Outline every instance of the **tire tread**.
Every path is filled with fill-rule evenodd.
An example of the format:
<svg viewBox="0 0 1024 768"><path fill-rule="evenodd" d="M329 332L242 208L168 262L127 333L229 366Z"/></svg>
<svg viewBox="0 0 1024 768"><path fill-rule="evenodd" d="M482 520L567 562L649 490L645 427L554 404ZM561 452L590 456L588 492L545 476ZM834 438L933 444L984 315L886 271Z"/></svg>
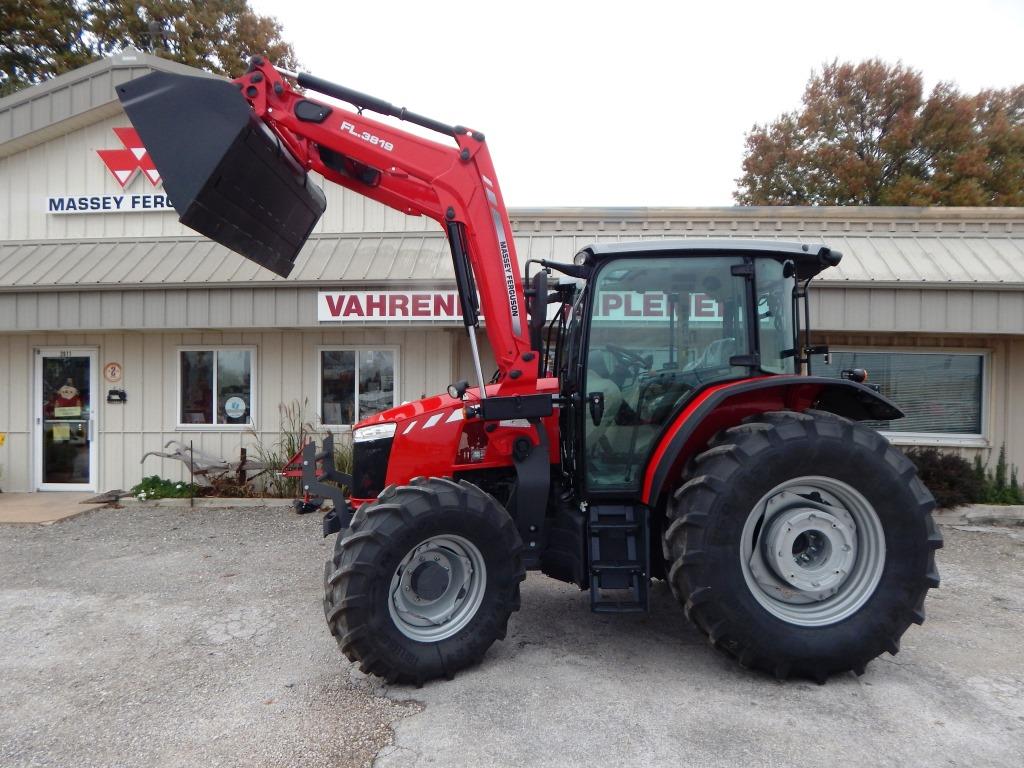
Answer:
<svg viewBox="0 0 1024 768"><path fill-rule="evenodd" d="M928 590L940 585L933 552L942 546L942 537L930 515L936 503L913 471L913 464L876 432L837 415L825 411L811 410L803 412L783 411L766 412L749 417L741 425L721 431L709 442L709 448L689 461L681 483L670 498L663 540L670 586L688 616L713 645L737 658L743 666L764 670L781 680L795 675L823 682L832 674L850 670L860 675L870 660L883 652L898 653L900 637L911 623L922 623L925 617L924 604ZM827 664L766 652L752 632L731 622L722 599L709 583L709 571L715 568L714 558L709 556L708 530L714 515L712 504L744 464L756 466L762 454L792 440L810 440L826 439L850 441L883 458L897 476L906 480L917 503L913 511L923 522L928 550L928 566L910 590L911 597L902 614L885 620L885 628L877 639L877 648L866 658L853 658Z"/></svg>

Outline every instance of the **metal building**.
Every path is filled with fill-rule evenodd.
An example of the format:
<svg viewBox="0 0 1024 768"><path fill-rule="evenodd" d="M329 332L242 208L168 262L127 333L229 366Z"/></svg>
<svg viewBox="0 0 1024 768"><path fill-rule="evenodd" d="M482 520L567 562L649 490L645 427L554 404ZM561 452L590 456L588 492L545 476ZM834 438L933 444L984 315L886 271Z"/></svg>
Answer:
<svg viewBox="0 0 1024 768"><path fill-rule="evenodd" d="M286 281L181 227L114 94L115 84L154 70L197 71L133 51L95 63L0 100L0 488L7 491L128 488L146 474L181 478L181 464L139 457L171 440L188 441L211 453L230 457L259 438L271 445L278 437L281 405L308 399L308 415L336 429L393 404L443 390L453 380L472 377L465 337L456 313L451 265L443 235L430 221L403 216L329 184L327 211ZM1024 389L1024 209L782 208L622 209L517 209L511 212L520 257L570 260L579 248L596 241L692 237L755 237L826 243L846 254L842 264L816 281L811 320L833 352L831 365L816 364L815 372L836 375L844 367L860 366L909 412L904 421L877 425L899 443L940 445L988 457L1004 443L1014 464L1024 465L1024 410L1014 407Z"/></svg>

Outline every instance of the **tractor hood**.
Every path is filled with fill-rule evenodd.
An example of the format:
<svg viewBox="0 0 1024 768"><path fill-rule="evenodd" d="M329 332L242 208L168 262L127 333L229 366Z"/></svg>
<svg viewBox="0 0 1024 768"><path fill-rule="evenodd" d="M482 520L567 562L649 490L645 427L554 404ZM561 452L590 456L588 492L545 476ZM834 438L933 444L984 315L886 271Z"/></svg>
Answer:
<svg viewBox="0 0 1024 768"><path fill-rule="evenodd" d="M388 423L400 423L423 416L429 417L438 413L450 413L456 406L460 409L467 403L476 402L479 398L479 387L467 388L464 400L458 400L445 393L414 401L406 402L362 420L353 426L353 432L365 426ZM554 394L558 393L558 380L554 378L538 379L537 391ZM498 395L500 385L492 384L486 387L487 396Z"/></svg>

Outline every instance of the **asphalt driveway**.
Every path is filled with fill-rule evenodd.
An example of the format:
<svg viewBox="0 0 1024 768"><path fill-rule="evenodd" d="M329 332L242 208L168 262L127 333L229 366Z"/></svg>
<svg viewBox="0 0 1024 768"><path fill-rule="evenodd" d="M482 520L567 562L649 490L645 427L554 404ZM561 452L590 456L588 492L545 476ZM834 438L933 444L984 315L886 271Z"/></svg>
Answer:
<svg viewBox="0 0 1024 768"><path fill-rule="evenodd" d="M513 618L507 640L494 646L482 666L446 682L388 690L350 668L325 629L319 601L324 545L316 516L298 517L279 509L101 510L49 527L0 526L0 766L356 766L479 766L778 765L1021 766L1024 751L1024 529L944 530L948 545L939 554L944 586L928 602L929 621L907 632L900 655L875 661L863 677L841 677L824 686L801 682L782 683L742 670L707 646L686 621L664 585L655 585L650 616L590 615L586 594L532 574L523 587L523 610Z"/></svg>

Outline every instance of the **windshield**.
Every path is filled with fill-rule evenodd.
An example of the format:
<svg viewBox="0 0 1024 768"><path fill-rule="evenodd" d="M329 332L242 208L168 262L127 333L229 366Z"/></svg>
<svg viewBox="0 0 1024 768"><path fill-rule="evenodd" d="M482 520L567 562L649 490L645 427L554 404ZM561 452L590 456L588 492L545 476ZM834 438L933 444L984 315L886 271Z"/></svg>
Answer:
<svg viewBox="0 0 1024 768"><path fill-rule="evenodd" d="M795 308L794 293L795 283L793 277L785 277L787 264L773 259L756 259L755 274L757 297L757 326L759 338L760 368L769 373L796 373L796 340L794 326L794 312Z"/></svg>

